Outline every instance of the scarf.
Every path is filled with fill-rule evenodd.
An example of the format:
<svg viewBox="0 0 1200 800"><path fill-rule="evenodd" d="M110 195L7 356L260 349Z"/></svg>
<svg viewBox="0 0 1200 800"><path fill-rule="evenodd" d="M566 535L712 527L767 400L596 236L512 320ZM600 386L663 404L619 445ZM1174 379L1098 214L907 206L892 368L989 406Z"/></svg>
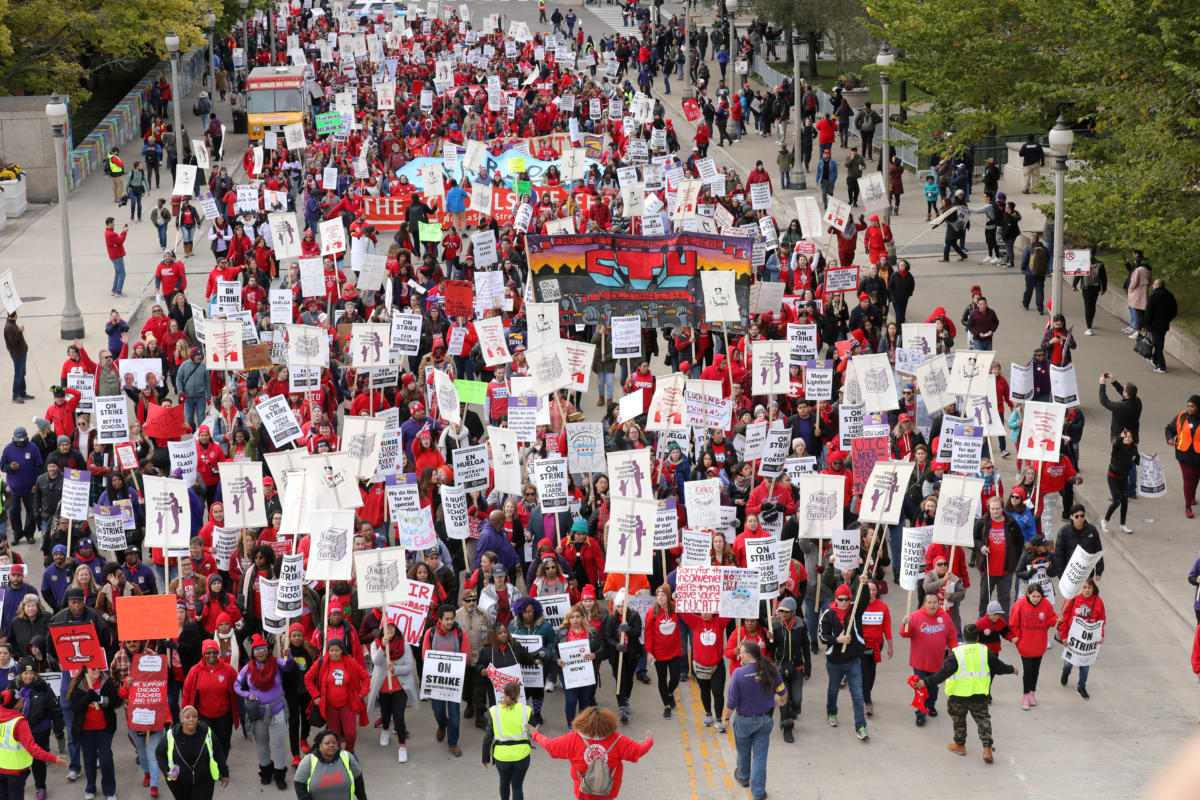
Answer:
<svg viewBox="0 0 1200 800"><path fill-rule="evenodd" d="M267 692L274 688L278 670L278 663L276 658L269 656L266 661L261 663L252 658L248 665L248 682L260 691Z"/></svg>
<svg viewBox="0 0 1200 800"><path fill-rule="evenodd" d="M230 665L236 670L240 670L239 660L240 650L237 644L234 630L231 628L229 635L223 635L218 631L214 632L213 636L220 648L219 653L222 659L228 656Z"/></svg>

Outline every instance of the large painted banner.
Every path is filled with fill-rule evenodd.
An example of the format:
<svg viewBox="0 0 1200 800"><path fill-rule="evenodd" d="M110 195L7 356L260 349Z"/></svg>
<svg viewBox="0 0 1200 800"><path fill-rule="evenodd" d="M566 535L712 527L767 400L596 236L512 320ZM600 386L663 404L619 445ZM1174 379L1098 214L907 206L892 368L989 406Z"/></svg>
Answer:
<svg viewBox="0 0 1200 800"><path fill-rule="evenodd" d="M536 207L543 197L547 197L558 207L567 197L568 191L560 186L531 186L529 194L520 194L508 188L494 187L491 192L491 203L492 213L501 225L512 224L517 210L524 202ZM401 223L405 221L405 212L409 205L413 194L424 196L420 191L406 193L393 197L380 197L362 196L367 223L373 225L379 230L398 230ZM576 194L575 198L580 207L582 213L586 214L597 199L594 195ZM464 214L467 226L476 226L479 221L479 212L469 207ZM444 203L439 203L433 217L442 224L453 217L444 210Z"/></svg>
<svg viewBox="0 0 1200 800"><path fill-rule="evenodd" d="M536 299L541 302L559 302L561 324L594 324L615 316L637 315L649 327L672 327L697 324L703 318L700 310L704 295L699 273L706 270L723 270L735 273L735 293L743 321L730 327L738 330L745 322L749 300L752 240L748 238L688 233L646 237L606 234L528 236L528 252Z"/></svg>

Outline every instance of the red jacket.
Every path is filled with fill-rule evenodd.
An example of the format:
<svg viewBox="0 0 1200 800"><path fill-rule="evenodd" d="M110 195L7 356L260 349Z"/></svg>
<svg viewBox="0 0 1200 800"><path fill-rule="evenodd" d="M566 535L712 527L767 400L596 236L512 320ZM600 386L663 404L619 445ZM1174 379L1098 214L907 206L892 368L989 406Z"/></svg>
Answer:
<svg viewBox="0 0 1200 800"><path fill-rule="evenodd" d="M326 655L307 671L305 677L305 686L309 694L317 704L325 718L330 718L325 704L329 686L334 686L333 681L338 680L344 681L345 688L350 698L350 708L356 715L366 708L363 698L367 695L370 682L368 674L359 661L346 655L336 662L332 660Z"/></svg>
<svg viewBox="0 0 1200 800"><path fill-rule="evenodd" d="M196 442L197 456L197 472L206 487L214 486L219 480L218 463L227 460L225 454L213 439L207 446L202 445L197 438Z"/></svg>
<svg viewBox="0 0 1200 800"><path fill-rule="evenodd" d="M201 716L209 718L216 718L232 713L235 727L239 724L238 708L234 691L234 684L237 678L237 672L229 663L219 660L215 667L209 667L202 661L191 668L184 682L181 699L182 706L194 705Z"/></svg>
<svg viewBox="0 0 1200 800"><path fill-rule="evenodd" d="M647 653L654 657L655 661L665 661L682 656L682 643L681 618L679 614L667 614L656 604L647 613L644 623L644 645Z"/></svg>
<svg viewBox="0 0 1200 800"><path fill-rule="evenodd" d="M38 745L34 739L27 721L18 709L0 708L0 723L5 723L13 719L17 720L13 733L13 738L31 755L36 759L53 764L56 760L56 756ZM0 768L0 774L6 774L13 775L20 774L20 771Z"/></svg>
<svg viewBox="0 0 1200 800"><path fill-rule="evenodd" d="M105 243L110 260L114 260L122 258L126 255L124 245L128 231L119 232L105 228Z"/></svg>
<svg viewBox="0 0 1200 800"><path fill-rule="evenodd" d="M795 513L796 507L795 501L792 497L791 491L780 482L776 482L773 491L767 492L771 488L768 481L764 479L751 492L747 501L746 513L758 515L761 511L763 502L769 499L777 502L783 505L785 514L789 516Z"/></svg>
<svg viewBox="0 0 1200 800"><path fill-rule="evenodd" d="M568 573L573 570L578 559L582 559L585 571L591 584L600 584L606 579L604 570L605 558L603 550L597 542L589 537L583 550L578 552L569 542L563 545L562 554L569 567Z"/></svg>
<svg viewBox="0 0 1200 800"><path fill-rule="evenodd" d="M617 797L620 791L623 775L623 761L635 763L653 747L652 736L639 743L617 732L602 740L585 740L580 734L573 731L552 739L535 730L532 734L534 741L545 749L552 758L569 760L575 798L579 800L606 800ZM582 793L579 788L580 778L586 771L589 763L600 755L600 750L607 751L607 762L612 774L612 792L604 795L594 795Z"/></svg>
<svg viewBox="0 0 1200 800"><path fill-rule="evenodd" d="M1105 606L1098 594L1086 599L1080 593L1070 600L1065 601L1059 614L1058 633L1060 639L1064 641L1068 638L1071 625L1076 618L1091 622L1098 621L1104 623L1106 619ZM1100 637L1103 638L1105 625L1101 624Z"/></svg>
<svg viewBox="0 0 1200 800"><path fill-rule="evenodd" d="M1058 618L1050 603L1043 598L1035 608L1026 598L1022 597L1012 608L1009 623L1013 639L1021 656L1026 657L1035 657L1044 655L1047 648L1048 631L1055 626Z"/></svg>
<svg viewBox="0 0 1200 800"><path fill-rule="evenodd" d="M684 622L692 631L692 656L695 663L704 667L710 667L719 664L724 653L722 638L729 619L715 616L707 622L698 614L686 613L680 615Z"/></svg>

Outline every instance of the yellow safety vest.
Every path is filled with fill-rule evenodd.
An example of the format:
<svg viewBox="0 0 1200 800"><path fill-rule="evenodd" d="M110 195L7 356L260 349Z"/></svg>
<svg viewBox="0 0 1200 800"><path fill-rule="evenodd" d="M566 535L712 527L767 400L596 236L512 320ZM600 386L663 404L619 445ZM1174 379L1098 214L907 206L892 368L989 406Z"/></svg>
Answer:
<svg viewBox="0 0 1200 800"><path fill-rule="evenodd" d="M525 730L525 725L530 718L530 708L518 703L506 707L498 705L492 706L489 710L493 726L494 738L492 757L494 761L513 762L518 761L530 755L531 749Z"/></svg>
<svg viewBox="0 0 1200 800"><path fill-rule="evenodd" d="M219 767L213 756L212 735L211 729L206 730L205 745L207 750L210 774L214 782L220 780L220 772ZM175 766L174 759L174 732L173 727L168 729L166 737L167 743L167 753L168 771L172 770Z"/></svg>
<svg viewBox="0 0 1200 800"><path fill-rule="evenodd" d="M958 664L958 671L946 681L946 692L948 696L966 697L988 693L990 689L990 674L987 659L987 649L982 643L960 645L953 650Z"/></svg>
<svg viewBox="0 0 1200 800"><path fill-rule="evenodd" d="M349 783L349 794L350 800L354 800L356 796L356 790L355 781L350 763L349 754L344 750L339 750L339 756L346 771ZM310 773L306 782L306 788L311 796L311 781L315 772L315 767L318 759L316 755L310 753L307 757L312 760L310 767Z"/></svg>
<svg viewBox="0 0 1200 800"><path fill-rule="evenodd" d="M107 159L111 174L115 176L123 174L123 166L116 163L116 161L111 154Z"/></svg>
<svg viewBox="0 0 1200 800"><path fill-rule="evenodd" d="M546 7L546 3L545 0L539 0L538 6L539 10L540 11L544 11Z"/></svg>
<svg viewBox="0 0 1200 800"><path fill-rule="evenodd" d="M15 737L15 727L23 717L16 717L0 725L0 769L19 771L27 769L32 765L33 757Z"/></svg>

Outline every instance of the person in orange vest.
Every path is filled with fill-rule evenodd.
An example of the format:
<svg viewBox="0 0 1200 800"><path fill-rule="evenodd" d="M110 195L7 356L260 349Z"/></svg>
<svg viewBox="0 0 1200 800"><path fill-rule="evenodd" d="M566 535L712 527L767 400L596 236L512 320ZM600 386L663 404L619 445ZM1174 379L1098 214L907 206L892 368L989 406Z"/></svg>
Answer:
<svg viewBox="0 0 1200 800"><path fill-rule="evenodd" d="M1186 518L1193 518L1192 506L1196 504L1196 494L1197 486L1200 481L1200 437L1196 434L1200 425L1200 395L1194 394L1188 398L1185 411L1178 414L1174 421L1165 427L1165 435L1168 442L1175 450L1175 456L1182 474Z"/></svg>
<svg viewBox="0 0 1200 800"><path fill-rule="evenodd" d="M544 23L548 22L546 11L546 0L538 0L539 22Z"/></svg>

